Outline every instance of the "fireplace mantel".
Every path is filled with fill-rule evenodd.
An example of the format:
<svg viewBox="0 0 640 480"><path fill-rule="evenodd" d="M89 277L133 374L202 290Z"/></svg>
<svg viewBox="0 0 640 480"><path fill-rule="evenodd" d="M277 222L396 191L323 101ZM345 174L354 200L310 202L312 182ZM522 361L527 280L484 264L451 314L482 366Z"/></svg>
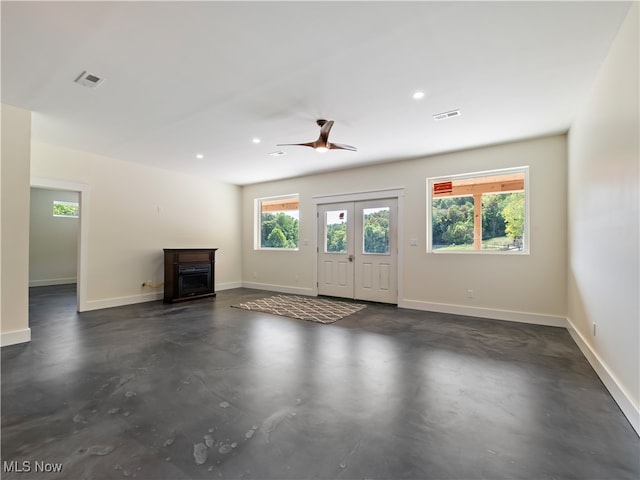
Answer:
<svg viewBox="0 0 640 480"><path fill-rule="evenodd" d="M164 302L170 303L215 296L215 253L218 248L164 248Z"/></svg>

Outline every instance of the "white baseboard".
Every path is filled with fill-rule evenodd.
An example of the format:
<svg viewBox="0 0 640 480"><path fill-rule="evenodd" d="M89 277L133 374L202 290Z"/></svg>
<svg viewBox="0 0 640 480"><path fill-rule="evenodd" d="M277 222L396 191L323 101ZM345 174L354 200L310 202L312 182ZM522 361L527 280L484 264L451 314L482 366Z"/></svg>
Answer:
<svg viewBox="0 0 640 480"><path fill-rule="evenodd" d="M60 278L37 280L29 280L29 287L51 286L55 285L59 285L72 284L77 283L77 277L69 277L65 278Z"/></svg>
<svg viewBox="0 0 640 480"><path fill-rule="evenodd" d="M639 436L640 434L640 406L632 398L606 364L594 350L584 337L575 327L571 320L567 318L567 330L583 354L589 362L628 420Z"/></svg>
<svg viewBox="0 0 640 480"><path fill-rule="evenodd" d="M112 298L100 300L95 300L87 301L85 305L80 305L80 311L86 311L97 310L105 308L109 308L147 302L161 300L164 298L164 293L161 289L161 291L129 296ZM228 282L230 283L216 284L216 291L228 290L235 288L242 288L242 282Z"/></svg>
<svg viewBox="0 0 640 480"><path fill-rule="evenodd" d="M92 300L86 301L84 305L80 305L80 312L89 311L115 307L160 300L164 298L164 294L161 290L160 292L153 292L144 294L98 300Z"/></svg>
<svg viewBox="0 0 640 480"><path fill-rule="evenodd" d="M219 284L216 284L216 291L230 290L231 289L240 288L243 286L242 282L238 281L239 282L231 282Z"/></svg>
<svg viewBox="0 0 640 480"><path fill-rule="evenodd" d="M25 328L27 329L0 333L0 347L23 343L31 341L31 332L30 328Z"/></svg>
<svg viewBox="0 0 640 480"><path fill-rule="evenodd" d="M267 290L282 293L301 295L312 296L316 296L313 289L309 288L294 287L278 285L270 284L266 284L251 282L242 282L242 288L248 288L262 290Z"/></svg>
<svg viewBox="0 0 640 480"><path fill-rule="evenodd" d="M565 317L560 316L514 311L476 307L411 300L400 300L398 306L402 308L453 314L508 321L540 325L566 328L567 324Z"/></svg>

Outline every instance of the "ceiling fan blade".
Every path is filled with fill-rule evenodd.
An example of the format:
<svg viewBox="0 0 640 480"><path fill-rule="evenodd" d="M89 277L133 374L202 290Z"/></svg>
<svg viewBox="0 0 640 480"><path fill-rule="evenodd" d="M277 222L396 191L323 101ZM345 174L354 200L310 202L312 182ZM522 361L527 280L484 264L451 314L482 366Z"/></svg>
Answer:
<svg viewBox="0 0 640 480"><path fill-rule="evenodd" d="M334 143L328 143L328 145L327 145L329 149L340 149L352 151L357 151L357 148L353 146L344 144Z"/></svg>
<svg viewBox="0 0 640 480"><path fill-rule="evenodd" d="M307 142L309 143L305 143L287 144L277 144L277 146L306 146L314 148L316 147L316 142Z"/></svg>

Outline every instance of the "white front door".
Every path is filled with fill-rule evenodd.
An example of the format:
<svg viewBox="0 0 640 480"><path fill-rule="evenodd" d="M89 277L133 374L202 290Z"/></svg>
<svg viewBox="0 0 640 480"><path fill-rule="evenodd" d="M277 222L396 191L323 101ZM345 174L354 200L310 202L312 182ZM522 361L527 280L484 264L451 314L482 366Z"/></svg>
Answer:
<svg viewBox="0 0 640 480"><path fill-rule="evenodd" d="M318 294L348 298L354 298L354 285L353 240L354 224L353 220L354 202L318 205Z"/></svg>
<svg viewBox="0 0 640 480"><path fill-rule="evenodd" d="M318 205L318 294L323 295L397 304L397 199L381 199L353 202Z"/></svg>

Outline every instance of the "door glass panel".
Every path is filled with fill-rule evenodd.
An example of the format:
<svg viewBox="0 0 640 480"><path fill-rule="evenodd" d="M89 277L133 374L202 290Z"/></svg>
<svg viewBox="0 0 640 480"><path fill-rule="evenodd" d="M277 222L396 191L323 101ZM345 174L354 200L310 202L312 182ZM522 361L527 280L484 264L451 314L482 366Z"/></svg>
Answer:
<svg viewBox="0 0 640 480"><path fill-rule="evenodd" d="M389 234L389 221L390 207L382 208L367 208L363 209L363 253L368 254L389 254L390 247Z"/></svg>
<svg viewBox="0 0 640 480"><path fill-rule="evenodd" d="M325 240L324 253L347 253L347 210L336 210L334 211L327 211L325 217Z"/></svg>

